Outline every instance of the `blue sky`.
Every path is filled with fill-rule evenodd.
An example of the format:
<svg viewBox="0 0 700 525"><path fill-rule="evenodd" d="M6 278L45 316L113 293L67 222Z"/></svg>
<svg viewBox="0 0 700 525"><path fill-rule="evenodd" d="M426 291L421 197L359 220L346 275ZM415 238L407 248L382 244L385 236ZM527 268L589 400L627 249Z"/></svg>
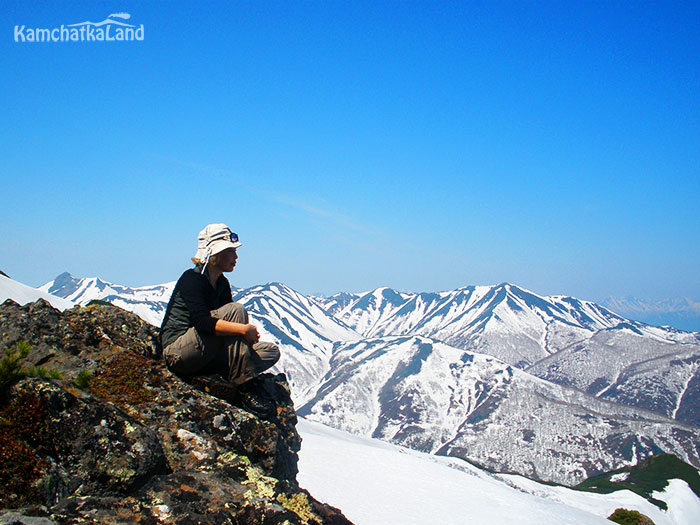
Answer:
<svg viewBox="0 0 700 525"><path fill-rule="evenodd" d="M209 222L227 222L244 242L231 282L239 287L279 280L307 294L358 291L386 285L402 290L429 291L508 281L544 294L566 294L588 299L627 295L649 298L700 297L700 10L698 2L370 2L348 1L262 2L51 2L44 5L12 1L3 3L0 45L0 99L3 191L0 195L1 270L25 284L40 285L64 271L133 286L176 280L195 252L197 232ZM14 42L14 26L53 27L87 21L98 22L119 11L131 13L130 23L145 25L143 42Z"/></svg>

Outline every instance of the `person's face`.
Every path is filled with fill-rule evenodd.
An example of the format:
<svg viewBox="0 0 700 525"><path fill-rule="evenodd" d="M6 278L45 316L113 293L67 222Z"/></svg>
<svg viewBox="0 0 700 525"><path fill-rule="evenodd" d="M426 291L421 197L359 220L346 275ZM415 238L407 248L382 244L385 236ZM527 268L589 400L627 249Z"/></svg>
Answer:
<svg viewBox="0 0 700 525"><path fill-rule="evenodd" d="M237 258L237 253L235 248L229 248L219 253L217 257L218 263L217 265L222 272L232 272L236 264Z"/></svg>

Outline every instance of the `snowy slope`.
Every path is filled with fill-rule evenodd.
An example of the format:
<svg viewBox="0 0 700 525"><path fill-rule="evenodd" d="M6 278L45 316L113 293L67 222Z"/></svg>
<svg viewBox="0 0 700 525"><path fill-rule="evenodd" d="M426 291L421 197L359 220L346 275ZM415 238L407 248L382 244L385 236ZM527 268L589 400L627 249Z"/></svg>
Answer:
<svg viewBox="0 0 700 525"><path fill-rule="evenodd" d="M368 437L375 437L418 450L468 459L493 470L515 472L532 478L574 485L594 474L631 464L660 451L672 453L694 465L700 465L700 428L687 426L655 414L600 400L577 390L546 382L489 356L467 352L421 336L376 338L340 345L331 359L331 370L323 379L315 397L297 411L305 418Z"/></svg>
<svg viewBox="0 0 700 525"><path fill-rule="evenodd" d="M76 305L71 301L51 294L45 291L39 289L33 288L13 280L3 275L0 275L0 304L9 298L21 305L41 299L48 301L52 306L62 311L71 308Z"/></svg>
<svg viewBox="0 0 700 525"><path fill-rule="evenodd" d="M250 322L257 326L262 340L275 342L280 346L281 358L276 368L286 373L291 386L295 403L301 404L312 395L319 380L329 369L334 342L339 341L355 341L361 338L359 334L328 314L313 300L280 283L269 283L265 285L239 290L234 295L234 300L244 305L250 316Z"/></svg>
<svg viewBox="0 0 700 525"><path fill-rule="evenodd" d="M654 493L655 497L668 503L669 511L663 511L638 495L626 490L605 495L576 491L562 487L548 486L514 475L491 475L464 462L450 458L432 456L372 439L352 435L301 418L297 427L302 437L298 479L300 484L322 500L342 509L345 515L357 525L383 525L391 523L406 525L422 525L438 523L442 525L487 524L557 525L566 524L576 525L611 524L605 518L621 507L639 511L648 516L658 525L687 525L700 522L700 501L683 481L673 479L663 493Z"/></svg>
<svg viewBox="0 0 700 525"><path fill-rule="evenodd" d="M175 286L175 282L135 288L110 283L95 277L76 279L70 273L64 272L53 280L43 285L39 289L67 299L79 305L86 305L93 300L103 300L139 315L145 321L156 326L160 326L170 297Z"/></svg>
<svg viewBox="0 0 700 525"><path fill-rule="evenodd" d="M690 424L700 425L700 414L697 408L700 403L700 338L699 333L670 332L660 328L648 327L643 331L632 325L621 324L613 329L601 330L585 341L571 345L527 368L528 372L545 379L562 384L572 385L594 395L628 405L649 409Z"/></svg>

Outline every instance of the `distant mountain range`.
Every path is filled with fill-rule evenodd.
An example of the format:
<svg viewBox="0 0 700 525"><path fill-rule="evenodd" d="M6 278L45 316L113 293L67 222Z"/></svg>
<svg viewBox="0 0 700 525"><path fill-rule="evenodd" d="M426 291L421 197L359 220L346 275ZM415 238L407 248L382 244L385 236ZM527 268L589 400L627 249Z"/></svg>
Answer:
<svg viewBox="0 0 700 525"><path fill-rule="evenodd" d="M496 286L469 287L438 293L400 293L386 287L362 294L346 294L318 299L328 311L366 337L413 335L428 337L460 349L492 356L543 379L567 386L573 386L591 395L659 413L693 425L700 425L700 334L652 326L626 319L597 304L564 296L543 297L511 284L504 283Z"/></svg>
<svg viewBox="0 0 700 525"><path fill-rule="evenodd" d="M336 295L326 299L317 298L328 311L366 337L414 334L433 338L456 347L491 355L520 368L525 368L557 352L563 347L601 330L614 327L627 320L596 304L562 296L542 297L511 284L505 283L494 286L474 286L438 293L402 293L385 287L362 294L342 294L342 307Z"/></svg>
<svg viewBox="0 0 700 525"><path fill-rule="evenodd" d="M137 314L146 321L156 326L161 325L167 305L175 285L175 281L159 285L133 288L110 283L95 277L85 278L75 278L69 272L64 272L48 283L38 288L40 290L68 300L80 305L87 305L90 301L97 300L105 301Z"/></svg>
<svg viewBox="0 0 700 525"><path fill-rule="evenodd" d="M629 318L660 326L672 326L679 329L691 331L700 331L700 302L694 301L688 298L679 298L653 301L629 297L621 298L609 297L601 301L602 305Z"/></svg>
<svg viewBox="0 0 700 525"><path fill-rule="evenodd" d="M299 412L308 418L363 435L378 437L420 450L465 458L495 470L516 472L538 479L574 484L590 475L636 463L654 453L669 452L696 466L700 465L700 334L652 326L628 319L597 304L563 296L544 297L507 283L491 286L474 286L438 293L402 293L386 287L360 294L344 293L325 298L305 296L278 282L246 289L234 289L234 298L246 306L264 339L277 341L283 352L279 367L288 374ZM132 289L95 279L77 279L64 273L41 289L83 304L94 299L106 300L133 312L158 325L174 283Z"/></svg>

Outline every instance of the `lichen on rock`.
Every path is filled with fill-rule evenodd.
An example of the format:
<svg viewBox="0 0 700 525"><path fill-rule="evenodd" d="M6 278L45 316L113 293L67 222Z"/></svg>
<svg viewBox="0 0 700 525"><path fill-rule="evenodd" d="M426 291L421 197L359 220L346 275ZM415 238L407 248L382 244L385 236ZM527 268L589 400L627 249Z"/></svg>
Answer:
<svg viewBox="0 0 700 525"><path fill-rule="evenodd" d="M0 395L0 524L11 516L14 523L283 523L336 524L349 523L340 511L316 500L297 485L297 453L302 442L295 428L296 417L284 374L265 374L256 380L255 393L266 397L277 409L267 421L197 389L169 373L158 356L155 343L156 329L134 315L116 307L101 305L71 309L61 313L42 300L22 307L8 300L0 306L0 349L25 341L32 347L23 360L26 367L39 366L58 371L64 379L23 378L8 385Z"/></svg>

